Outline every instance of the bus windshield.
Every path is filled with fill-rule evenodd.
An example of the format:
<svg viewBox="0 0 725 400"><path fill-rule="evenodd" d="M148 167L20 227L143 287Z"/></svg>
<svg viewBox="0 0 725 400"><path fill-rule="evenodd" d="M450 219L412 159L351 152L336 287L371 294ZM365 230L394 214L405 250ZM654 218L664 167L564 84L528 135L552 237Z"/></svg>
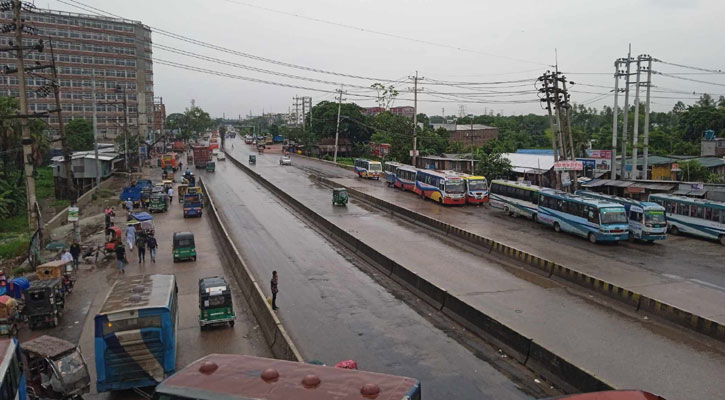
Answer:
<svg viewBox="0 0 725 400"><path fill-rule="evenodd" d="M663 224L666 222L665 217L665 212L660 210L649 210L645 212L645 223L652 223Z"/></svg>
<svg viewBox="0 0 725 400"><path fill-rule="evenodd" d="M469 190L474 191L478 191L487 190L487 183L485 179L483 180L468 180Z"/></svg>
<svg viewBox="0 0 725 400"><path fill-rule="evenodd" d="M372 171L381 171L382 169L382 165L380 164L374 163L370 163L369 166L369 170Z"/></svg>
<svg viewBox="0 0 725 400"><path fill-rule="evenodd" d="M464 185L463 181L449 181L445 183L445 191L448 193L457 194L464 193Z"/></svg>
<svg viewBox="0 0 725 400"><path fill-rule="evenodd" d="M627 219L625 209L622 207L610 207L600 209L600 218L601 224L605 225L610 224L627 224Z"/></svg>

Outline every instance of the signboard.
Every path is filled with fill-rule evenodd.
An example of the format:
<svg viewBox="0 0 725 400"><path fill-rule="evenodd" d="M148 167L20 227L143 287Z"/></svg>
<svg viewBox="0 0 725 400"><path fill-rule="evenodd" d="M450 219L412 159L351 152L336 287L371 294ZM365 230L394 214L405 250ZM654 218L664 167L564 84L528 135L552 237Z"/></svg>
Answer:
<svg viewBox="0 0 725 400"><path fill-rule="evenodd" d="M561 181L562 187L567 187L571 186L571 179L569 173L562 173L561 176Z"/></svg>
<svg viewBox="0 0 725 400"><path fill-rule="evenodd" d="M560 161L554 163L554 171L565 171L572 170L579 171L583 170L583 165L581 161L564 160Z"/></svg>
<svg viewBox="0 0 725 400"><path fill-rule="evenodd" d="M415 150L410 150L410 155L411 157L415 157L419 155L419 151L417 150L413 151Z"/></svg>
<svg viewBox="0 0 725 400"><path fill-rule="evenodd" d="M612 151L610 150L600 150L588 149L587 152L589 158L598 159L604 159L611 160L612 155Z"/></svg>
<svg viewBox="0 0 725 400"><path fill-rule="evenodd" d="M681 170L678 163L673 163L671 167L671 171L673 172L677 172L681 171Z"/></svg>
<svg viewBox="0 0 725 400"><path fill-rule="evenodd" d="M77 222L79 219L79 208L77 207L69 207L68 214L68 222Z"/></svg>
<svg viewBox="0 0 725 400"><path fill-rule="evenodd" d="M695 183L691 184L691 189L694 190L704 190L704 183Z"/></svg>

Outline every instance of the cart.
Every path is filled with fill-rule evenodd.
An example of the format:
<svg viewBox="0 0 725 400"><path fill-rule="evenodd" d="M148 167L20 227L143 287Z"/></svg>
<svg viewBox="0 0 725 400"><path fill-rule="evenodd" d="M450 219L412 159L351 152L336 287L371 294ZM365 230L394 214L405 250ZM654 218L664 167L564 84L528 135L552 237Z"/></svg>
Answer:
<svg viewBox="0 0 725 400"><path fill-rule="evenodd" d="M348 201L348 193L346 189L347 188L334 188L333 191L332 205L337 205L346 206L346 205Z"/></svg>

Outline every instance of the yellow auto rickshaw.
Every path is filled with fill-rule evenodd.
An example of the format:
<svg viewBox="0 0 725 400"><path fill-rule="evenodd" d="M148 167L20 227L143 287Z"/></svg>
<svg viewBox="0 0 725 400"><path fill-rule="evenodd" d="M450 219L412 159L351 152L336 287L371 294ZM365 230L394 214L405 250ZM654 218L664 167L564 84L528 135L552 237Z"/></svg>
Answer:
<svg viewBox="0 0 725 400"><path fill-rule="evenodd" d="M167 191L172 188L173 188L173 180L163 180L164 189Z"/></svg>

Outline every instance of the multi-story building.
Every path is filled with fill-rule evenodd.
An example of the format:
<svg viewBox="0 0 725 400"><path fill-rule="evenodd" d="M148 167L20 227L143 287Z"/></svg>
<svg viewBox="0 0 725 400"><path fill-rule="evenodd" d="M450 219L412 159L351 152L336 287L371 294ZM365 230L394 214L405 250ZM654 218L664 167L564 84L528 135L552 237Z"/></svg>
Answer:
<svg viewBox="0 0 725 400"><path fill-rule="evenodd" d="M139 133L148 137L152 128L154 116L153 85L153 72L150 28L137 21L71 13L59 11L37 9L24 15L26 24L36 29L35 35L24 34L24 45L29 45L43 39L45 46L44 52L31 51L25 55L26 65L33 65L36 61L42 64L50 64L52 46L59 78L62 115L65 122L75 118L93 119L93 97L95 93L99 138L110 140L123 131L123 92L127 97L129 128L131 134ZM37 90L45 85L50 74L37 71L26 76L29 112L40 112L56 109L53 96L40 97ZM18 76L14 75L0 75L0 96L19 96ZM10 52L0 52L0 64L16 67L15 54ZM15 41L14 32L0 34L0 46L6 46ZM2 11L0 15L0 24L12 23L13 11ZM57 114L52 114L46 119L52 131L58 127Z"/></svg>

